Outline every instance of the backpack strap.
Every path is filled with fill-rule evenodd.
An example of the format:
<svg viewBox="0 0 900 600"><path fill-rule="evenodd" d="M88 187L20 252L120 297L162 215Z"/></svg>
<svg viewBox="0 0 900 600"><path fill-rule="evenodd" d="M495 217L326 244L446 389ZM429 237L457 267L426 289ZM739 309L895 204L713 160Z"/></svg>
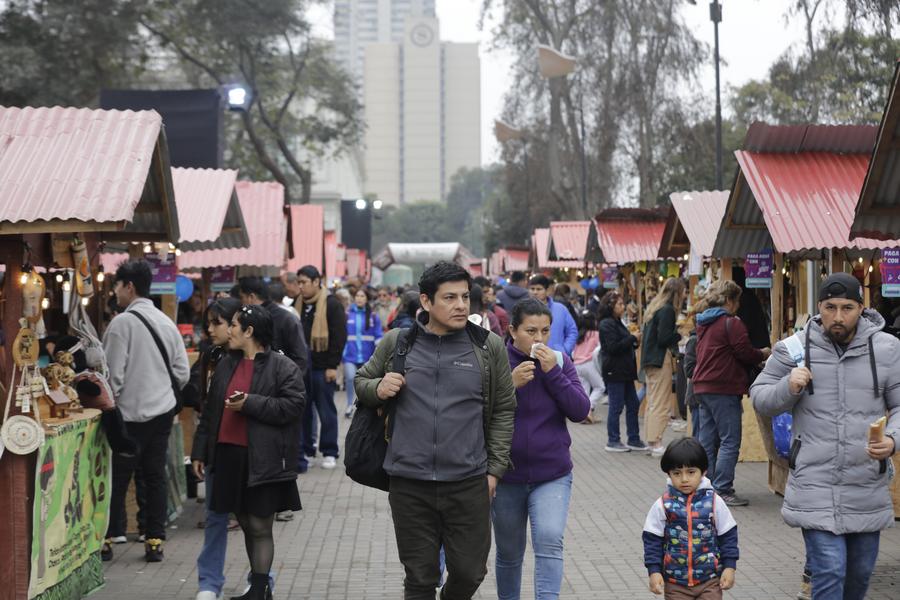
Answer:
<svg viewBox="0 0 900 600"><path fill-rule="evenodd" d="M126 314L130 314L138 318L146 328L150 334L158 350L161 355L167 371L172 389L176 400L176 413L181 411L180 405L182 401L181 394L181 389L174 375L168 354L159 336L146 318L140 315L138 311L135 310L131 311L126 311Z"/></svg>
<svg viewBox="0 0 900 600"><path fill-rule="evenodd" d="M405 366L408 353L414 342L417 334L418 326L413 323L413 326L403 329L398 336L393 357L391 361L391 372L403 375L405 372ZM399 398L399 396L385 402L384 406L385 426L385 437L386 441L390 441L393 431L394 425L394 421L393 417L396 410L396 403Z"/></svg>

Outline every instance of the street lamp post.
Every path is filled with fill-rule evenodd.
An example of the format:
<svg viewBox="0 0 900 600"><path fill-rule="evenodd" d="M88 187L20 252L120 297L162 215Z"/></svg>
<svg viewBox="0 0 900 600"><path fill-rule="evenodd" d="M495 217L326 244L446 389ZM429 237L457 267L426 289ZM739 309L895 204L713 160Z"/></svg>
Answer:
<svg viewBox="0 0 900 600"><path fill-rule="evenodd" d="M709 6L710 14L710 18L714 25L714 57L715 79L715 97L716 155L716 190L723 190L723 159L722 136L721 100L720 91L720 63L719 40L719 24L722 20L722 6L718 0L712 0ZM696 0L688 0L689 4L696 5Z"/></svg>

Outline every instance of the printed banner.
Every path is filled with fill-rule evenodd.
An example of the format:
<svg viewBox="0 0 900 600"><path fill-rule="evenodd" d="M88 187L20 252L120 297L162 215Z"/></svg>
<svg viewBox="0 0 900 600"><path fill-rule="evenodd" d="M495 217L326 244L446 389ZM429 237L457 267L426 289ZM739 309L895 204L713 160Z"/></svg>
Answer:
<svg viewBox="0 0 900 600"><path fill-rule="evenodd" d="M55 427L57 435L48 435L44 444L38 451L33 512L33 530L29 598L81 597L104 583L99 553L107 529L111 487L110 450L98 418L85 417Z"/></svg>
<svg viewBox="0 0 900 600"><path fill-rule="evenodd" d="M158 254L146 254L145 258L150 264L153 275L150 291L152 295L175 294L176 290L177 269L175 257L174 253L168 253L163 261Z"/></svg>
<svg viewBox="0 0 900 600"><path fill-rule="evenodd" d="M618 274L618 267L602 267L602 287L605 289L618 289L618 282L617 278Z"/></svg>
<svg viewBox="0 0 900 600"><path fill-rule="evenodd" d="M210 280L210 288L213 293L224 292L229 292L235 283L235 268L233 267L212 268Z"/></svg>
<svg viewBox="0 0 900 600"><path fill-rule="evenodd" d="M695 252L693 245L690 251L689 259L688 274L689 276L698 275L698 276L703 275L703 261L701 256Z"/></svg>
<svg viewBox="0 0 900 600"><path fill-rule="evenodd" d="M900 297L900 248L882 249L882 260L880 265L882 280L882 297Z"/></svg>
<svg viewBox="0 0 900 600"><path fill-rule="evenodd" d="M771 288L772 284L774 257L772 250L767 250L762 252L748 254L745 260L744 267L746 278L746 288Z"/></svg>

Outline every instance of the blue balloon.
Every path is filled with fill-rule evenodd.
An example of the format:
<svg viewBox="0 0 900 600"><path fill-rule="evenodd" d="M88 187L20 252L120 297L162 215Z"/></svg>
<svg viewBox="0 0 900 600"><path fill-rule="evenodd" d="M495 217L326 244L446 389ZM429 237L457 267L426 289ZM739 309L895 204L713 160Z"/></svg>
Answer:
<svg viewBox="0 0 900 600"><path fill-rule="evenodd" d="M191 298L194 290L194 285L191 279L182 275L178 275L176 278L176 287L175 285L176 296L179 302L184 302Z"/></svg>
<svg viewBox="0 0 900 600"><path fill-rule="evenodd" d="M590 289L596 289L600 286L600 282L598 276L597 278L596 276L591 278L589 283L590 287Z"/></svg>
<svg viewBox="0 0 900 600"><path fill-rule="evenodd" d="M504 277L499 277L498 280L498 285L506 287L505 286L509 284L508 283L507 279L503 278Z"/></svg>

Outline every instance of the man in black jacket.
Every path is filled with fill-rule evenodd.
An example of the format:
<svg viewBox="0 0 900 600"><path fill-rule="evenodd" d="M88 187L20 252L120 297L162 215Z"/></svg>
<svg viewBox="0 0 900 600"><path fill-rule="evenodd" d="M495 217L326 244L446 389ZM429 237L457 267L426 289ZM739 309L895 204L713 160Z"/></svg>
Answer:
<svg viewBox="0 0 900 600"><path fill-rule="evenodd" d="M321 425L318 449L323 453L322 468L335 469L339 455L337 410L333 400L336 387L337 369L341 362L347 335L346 314L340 301L323 287L321 275L315 266L307 265L298 270L296 279L301 291L295 308L301 317L304 332L310 348L310 368L305 376L309 400L304 416L299 468L302 472L308 467L308 458L316 457L316 449L311 443L313 431L313 409L318 415Z"/></svg>
<svg viewBox="0 0 900 600"><path fill-rule="evenodd" d="M281 352L295 363L300 370L301 376L305 376L308 369L308 350L301 321L291 309L279 303L271 301L267 284L261 279L257 277L242 277L238 284L241 303L245 305L260 305L268 311L272 318L274 331L272 349Z"/></svg>

